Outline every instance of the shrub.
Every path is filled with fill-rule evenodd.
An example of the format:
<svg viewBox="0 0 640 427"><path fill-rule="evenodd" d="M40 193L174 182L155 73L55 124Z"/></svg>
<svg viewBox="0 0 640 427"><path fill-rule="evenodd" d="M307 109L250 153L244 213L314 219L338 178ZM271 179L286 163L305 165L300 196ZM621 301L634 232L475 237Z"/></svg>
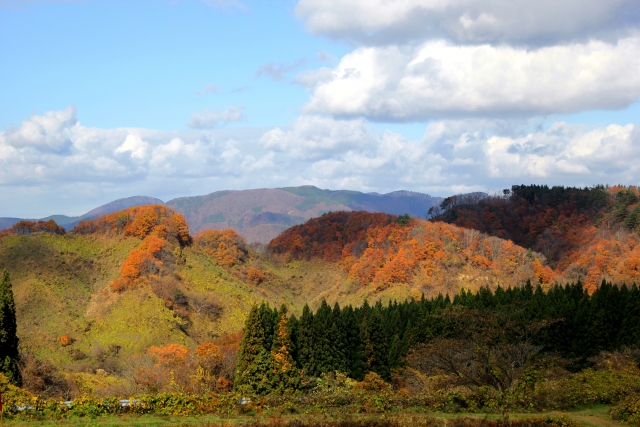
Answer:
<svg viewBox="0 0 640 427"><path fill-rule="evenodd" d="M57 338L58 342L64 347L71 345L74 341L74 339L70 337L71 336L64 334L66 335L62 335Z"/></svg>
<svg viewBox="0 0 640 427"><path fill-rule="evenodd" d="M611 416L617 420L621 420L636 426L640 426L640 395L634 395L626 397L618 404L613 407L610 411Z"/></svg>

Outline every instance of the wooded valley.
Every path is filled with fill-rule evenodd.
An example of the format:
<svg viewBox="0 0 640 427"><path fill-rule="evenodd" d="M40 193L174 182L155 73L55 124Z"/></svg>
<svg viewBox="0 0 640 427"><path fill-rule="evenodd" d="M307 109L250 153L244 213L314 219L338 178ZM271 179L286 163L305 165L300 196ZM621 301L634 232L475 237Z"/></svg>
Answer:
<svg viewBox="0 0 640 427"><path fill-rule="evenodd" d="M80 222L69 231L54 223L21 221L0 233L0 269L5 270L0 295L0 391L14 403L33 402L34 413L67 413L53 403L57 400L86 399L86 409L112 414L115 408L104 403L117 397L137 396L149 411L197 413L245 410L233 403L239 396L254 399L248 407L301 408L327 407L376 412L411 406L435 411L497 411L570 408L599 403L614 404L613 417L640 422L640 194L636 187L550 188L543 186L515 186L497 196L465 195L449 197L429 212L430 220L379 213L333 211L286 230L266 245L248 243L234 230L207 230L192 235L183 216L165 205L138 206ZM20 416L13 405L5 406L8 416Z"/></svg>

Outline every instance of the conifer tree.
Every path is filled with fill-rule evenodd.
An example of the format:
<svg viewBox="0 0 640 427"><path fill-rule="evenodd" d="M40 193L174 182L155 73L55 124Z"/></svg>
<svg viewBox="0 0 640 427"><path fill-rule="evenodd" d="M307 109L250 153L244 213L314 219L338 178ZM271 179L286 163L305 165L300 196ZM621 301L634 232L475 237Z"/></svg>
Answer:
<svg viewBox="0 0 640 427"><path fill-rule="evenodd" d="M256 383L263 380L262 376L259 376L257 370L257 362L260 362L261 371L265 370L264 366L268 357L262 353L268 353L265 348L265 332L261 322L260 311L260 307L253 305L246 320L237 361L234 388L236 391L245 392L251 392L255 390Z"/></svg>
<svg viewBox="0 0 640 427"><path fill-rule="evenodd" d="M322 373L331 372L333 367L332 352L332 341L329 335L331 323L332 311L324 299L313 318L313 349L314 359L310 369L310 373L315 376L320 376Z"/></svg>
<svg viewBox="0 0 640 427"><path fill-rule="evenodd" d="M271 353L273 361L272 388L272 392L280 394L289 394L294 392L300 388L300 375L291 354L293 349L293 344L290 338L288 325L287 310L285 305L282 305L279 314L279 318L274 337Z"/></svg>
<svg viewBox="0 0 640 427"><path fill-rule="evenodd" d="M298 365L306 375L309 375L315 363L314 356L313 318L313 314L308 305L305 304L299 321L296 348Z"/></svg>
<svg viewBox="0 0 640 427"><path fill-rule="evenodd" d="M328 336L331 341L331 363L329 367L330 371L336 371L344 373L346 372L346 358L345 354L346 348L346 342L345 329L342 317L342 311L340 308L338 303L336 302L332 311L331 316L329 332Z"/></svg>
<svg viewBox="0 0 640 427"><path fill-rule="evenodd" d="M362 380L366 372L366 365L363 358L364 350L363 344L361 340L360 329L360 319L357 311L348 305L343 311L343 322L345 330L345 339L346 343L345 352L346 373L350 378Z"/></svg>
<svg viewBox="0 0 640 427"><path fill-rule="evenodd" d="M19 357L18 345L16 312L11 282L6 268L2 274L2 278L0 282L0 372L4 373L13 383L20 383L19 372L17 368L17 364Z"/></svg>
<svg viewBox="0 0 640 427"><path fill-rule="evenodd" d="M364 344L364 357L369 371L375 372L386 380L390 380L390 371L388 362L389 350L382 324L382 317L380 312L381 308L375 305L362 320L361 329L362 340Z"/></svg>

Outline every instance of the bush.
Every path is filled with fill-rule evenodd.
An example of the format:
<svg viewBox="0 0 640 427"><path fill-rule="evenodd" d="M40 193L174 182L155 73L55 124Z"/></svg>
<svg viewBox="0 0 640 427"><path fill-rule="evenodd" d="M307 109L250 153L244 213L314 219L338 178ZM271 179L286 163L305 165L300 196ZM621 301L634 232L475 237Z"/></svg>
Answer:
<svg viewBox="0 0 640 427"><path fill-rule="evenodd" d="M635 395L631 396L628 396L622 400L619 404L613 407L610 411L612 417L617 420L621 420L633 425L640 426L640 395Z"/></svg>

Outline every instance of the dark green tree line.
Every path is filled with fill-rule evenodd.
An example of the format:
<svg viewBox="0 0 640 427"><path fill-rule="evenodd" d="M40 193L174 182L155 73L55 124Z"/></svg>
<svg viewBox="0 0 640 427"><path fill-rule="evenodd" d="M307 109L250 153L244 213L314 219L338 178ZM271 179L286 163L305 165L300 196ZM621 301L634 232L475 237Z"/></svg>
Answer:
<svg viewBox="0 0 640 427"><path fill-rule="evenodd" d="M431 344L443 339L461 339L457 335L461 329L455 320L461 317L444 315L452 311L472 312L476 319L490 321L509 318L509 328L498 327L493 329L504 332L503 342L520 341L527 330L535 329L535 335L527 336L527 343L543 352L552 352L571 360L575 370L588 365L588 359L601 351L640 346L640 290L636 285L620 287L604 282L593 294L589 295L580 283L566 286L555 286L545 293L540 286L534 289L529 282L521 288L495 289L482 288L476 293L463 290L452 299L446 296L371 305L366 302L360 307L340 307L337 303L331 308L324 300L315 313L305 305L300 318L287 316L285 306L277 312L265 303L253 307L247 319L237 367L236 389L253 393L288 392L300 389L303 377L311 378L337 371L346 373L350 377L361 381L368 372L374 372L389 381L393 370L403 365L408 353L419 344ZM509 335L508 330L523 332Z"/></svg>
<svg viewBox="0 0 640 427"><path fill-rule="evenodd" d="M2 278L0 282L0 372L4 373L12 382L16 383L20 382L19 372L17 368L17 364L19 357L17 330L16 311L12 287L9 274L5 268L2 274Z"/></svg>

